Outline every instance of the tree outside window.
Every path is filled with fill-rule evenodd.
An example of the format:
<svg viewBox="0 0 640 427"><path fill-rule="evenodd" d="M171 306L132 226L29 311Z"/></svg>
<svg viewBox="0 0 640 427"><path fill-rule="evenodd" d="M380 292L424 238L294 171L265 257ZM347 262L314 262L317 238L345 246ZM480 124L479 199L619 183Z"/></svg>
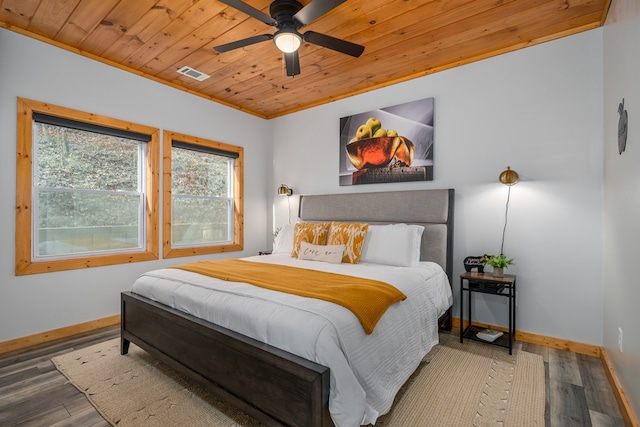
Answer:
<svg viewBox="0 0 640 427"><path fill-rule="evenodd" d="M243 250L243 148L173 132L165 131L164 136L164 257L173 257Z"/></svg>
<svg viewBox="0 0 640 427"><path fill-rule="evenodd" d="M159 258L157 230L158 202L159 133L157 129L25 99L18 99L17 209L16 214L16 274L27 274L132 262Z"/></svg>

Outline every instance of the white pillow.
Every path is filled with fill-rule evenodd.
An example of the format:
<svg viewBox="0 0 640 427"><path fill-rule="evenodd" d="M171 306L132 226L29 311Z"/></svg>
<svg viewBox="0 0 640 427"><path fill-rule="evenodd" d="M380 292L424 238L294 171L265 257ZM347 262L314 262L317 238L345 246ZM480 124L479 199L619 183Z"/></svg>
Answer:
<svg viewBox="0 0 640 427"><path fill-rule="evenodd" d="M406 266L410 267L419 265L420 259L421 238L424 230L424 226L403 224L391 224L387 225L369 225L368 231L366 235L360 260L360 262L365 262L398 266Z"/></svg>
<svg viewBox="0 0 640 427"><path fill-rule="evenodd" d="M303 241L301 243L300 250L298 254L298 259L305 260L320 261L337 264L341 263L345 249L345 245L315 245Z"/></svg>
<svg viewBox="0 0 640 427"><path fill-rule="evenodd" d="M294 225L292 224L284 224L281 228L276 237L274 241L273 249L272 254L286 254L290 255L293 249Z"/></svg>

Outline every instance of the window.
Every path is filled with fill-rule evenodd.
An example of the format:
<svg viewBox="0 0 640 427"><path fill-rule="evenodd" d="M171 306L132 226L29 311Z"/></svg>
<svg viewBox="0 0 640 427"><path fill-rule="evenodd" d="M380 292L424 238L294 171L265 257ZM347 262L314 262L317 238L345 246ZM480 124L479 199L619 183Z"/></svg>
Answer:
<svg viewBox="0 0 640 427"><path fill-rule="evenodd" d="M118 120L24 99L18 99L17 209L16 216L16 275L74 269L154 259L158 259L158 206L159 130Z"/></svg>
<svg viewBox="0 0 640 427"><path fill-rule="evenodd" d="M243 148L172 132L164 131L164 226L164 258L243 250Z"/></svg>

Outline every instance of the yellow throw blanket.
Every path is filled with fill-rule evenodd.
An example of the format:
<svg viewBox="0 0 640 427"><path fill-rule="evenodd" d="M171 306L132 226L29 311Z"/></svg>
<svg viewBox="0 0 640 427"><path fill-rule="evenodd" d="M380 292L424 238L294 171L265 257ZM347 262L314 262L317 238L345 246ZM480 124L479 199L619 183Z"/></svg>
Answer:
<svg viewBox="0 0 640 427"><path fill-rule="evenodd" d="M202 261L179 265L174 267L180 269L205 275L227 281L247 283L268 289L306 297L320 299L341 305L353 312L360 321L366 333L371 335L377 323L389 307L395 303L406 299L406 295L388 283L345 275L302 268L233 259L224 259L212 261Z"/></svg>

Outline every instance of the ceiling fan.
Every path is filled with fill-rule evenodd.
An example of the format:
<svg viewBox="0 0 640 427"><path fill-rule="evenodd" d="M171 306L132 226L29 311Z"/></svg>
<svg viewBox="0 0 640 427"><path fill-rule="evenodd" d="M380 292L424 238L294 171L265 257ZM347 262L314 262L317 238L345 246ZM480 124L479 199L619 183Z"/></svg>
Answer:
<svg viewBox="0 0 640 427"><path fill-rule="evenodd" d="M300 74L300 67L298 49L303 41L324 47L355 57L359 57L365 51L363 46L316 32L310 31L301 34L298 30L346 1L347 0L313 0L305 6L296 0L274 0L270 6L270 16L240 0L219 0L223 3L278 29L274 34L263 34L228 43L214 47L216 51L221 53L272 39L277 47L284 53L287 75L292 76Z"/></svg>

